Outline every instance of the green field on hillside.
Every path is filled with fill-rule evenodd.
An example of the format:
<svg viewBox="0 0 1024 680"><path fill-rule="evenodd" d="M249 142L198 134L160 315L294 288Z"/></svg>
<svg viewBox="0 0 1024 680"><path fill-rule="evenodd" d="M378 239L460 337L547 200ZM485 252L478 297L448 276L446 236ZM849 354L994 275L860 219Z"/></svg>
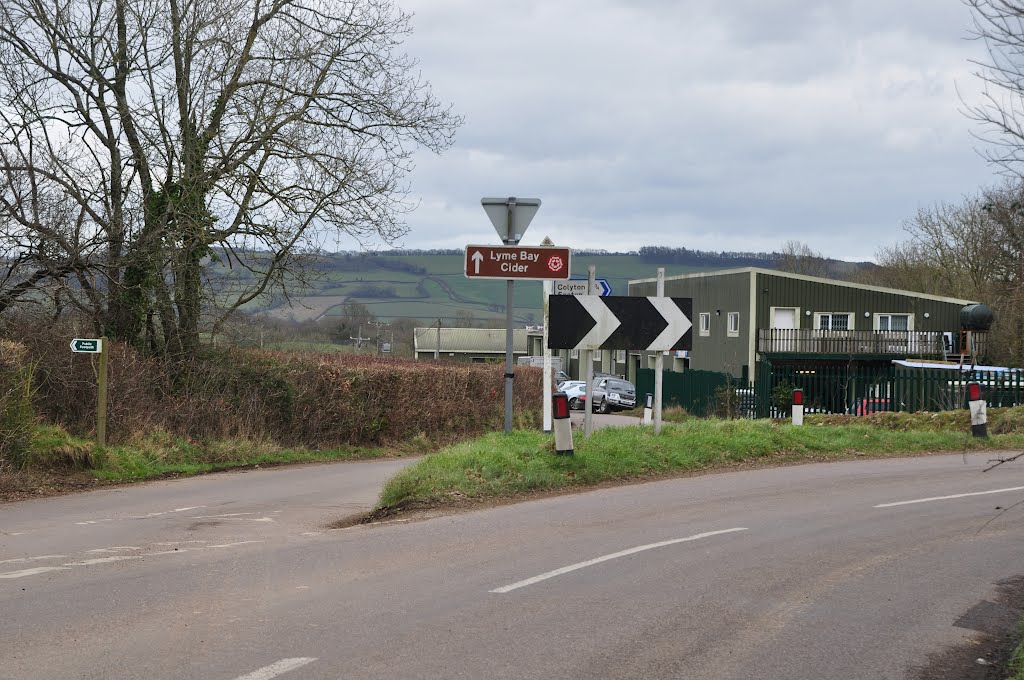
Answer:
<svg viewBox="0 0 1024 680"><path fill-rule="evenodd" d="M291 295L301 300L301 312L278 301L265 300L247 305L243 310L250 313L263 313L280 318L310 319L327 318L343 314L340 303L349 299L364 304L378 318L385 321L403 317L422 320L426 326L440 317L445 324L470 315L476 320L503 319L506 296L505 281L469 279L463 273L463 255L412 254L407 256L385 255L366 256L339 254L322 256L315 264L316 273L307 289L291 291ZM586 278L588 266L595 265L597 276L608 279L615 295L627 295L629 279L654 278L657 266L642 261L638 255L575 255L572 264L572 278ZM539 281L518 281L514 291L514 314L518 323L540 324L542 311L542 289ZM706 267L672 265L665 268L668 276L710 269Z"/></svg>

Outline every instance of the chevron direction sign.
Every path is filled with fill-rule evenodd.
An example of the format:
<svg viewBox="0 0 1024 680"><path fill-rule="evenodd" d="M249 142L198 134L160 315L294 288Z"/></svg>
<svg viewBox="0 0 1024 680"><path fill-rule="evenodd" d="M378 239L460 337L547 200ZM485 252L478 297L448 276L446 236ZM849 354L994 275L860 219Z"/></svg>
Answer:
<svg viewBox="0 0 1024 680"><path fill-rule="evenodd" d="M565 295L554 295L549 298L549 349L597 350L620 349L663 351L692 349L692 298L610 296L604 297L592 295L577 296Z"/></svg>

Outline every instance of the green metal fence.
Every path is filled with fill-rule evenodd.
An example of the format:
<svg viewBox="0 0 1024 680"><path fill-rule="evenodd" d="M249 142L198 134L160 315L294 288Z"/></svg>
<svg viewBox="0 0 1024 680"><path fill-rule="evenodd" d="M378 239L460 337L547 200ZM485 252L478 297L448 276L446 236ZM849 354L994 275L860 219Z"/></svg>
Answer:
<svg viewBox="0 0 1024 680"><path fill-rule="evenodd" d="M739 386L729 374L697 370L688 370L680 372L667 371L663 373L663 406L680 406L693 415L702 416L713 415L724 392L731 383L734 389ZM636 386L638 406L644 404L646 393L654 394L654 379L655 371L651 369L639 369Z"/></svg>
<svg viewBox="0 0 1024 680"><path fill-rule="evenodd" d="M976 381L982 385L982 394L990 407L1013 406L1024 403L1024 372L975 370L968 367L953 369L933 367L910 367L886 363L808 364L775 364L763 359L758 372L759 380L755 387L757 417L779 417L788 414L788 396L797 386L803 390L806 413L829 413L859 415L882 411L939 411L966 408L967 382Z"/></svg>
<svg viewBox="0 0 1024 680"><path fill-rule="evenodd" d="M760 362L757 383L745 384L724 373L694 370L664 373L663 392L665 406L681 406L694 416L737 415L741 417L780 418L789 416L792 393L795 388L803 389L805 413L823 413L861 415L882 411L939 411L966 408L967 382L978 381L989 407L1006 407L1024 404L1024 371L926 368L895 365L890 362L807 363L774 363L765 359ZM646 393L654 393L654 370L640 369L637 378L637 403L642 406Z"/></svg>

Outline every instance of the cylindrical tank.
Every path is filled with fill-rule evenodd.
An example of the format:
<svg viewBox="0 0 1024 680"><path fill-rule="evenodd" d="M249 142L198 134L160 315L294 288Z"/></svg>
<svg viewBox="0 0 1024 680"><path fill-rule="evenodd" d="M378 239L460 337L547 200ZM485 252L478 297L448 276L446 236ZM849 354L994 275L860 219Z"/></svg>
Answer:
<svg viewBox="0 0 1024 680"><path fill-rule="evenodd" d="M971 304L962 308L960 312L960 325L962 329L976 331L987 331L991 328L994 318L992 310L986 304Z"/></svg>

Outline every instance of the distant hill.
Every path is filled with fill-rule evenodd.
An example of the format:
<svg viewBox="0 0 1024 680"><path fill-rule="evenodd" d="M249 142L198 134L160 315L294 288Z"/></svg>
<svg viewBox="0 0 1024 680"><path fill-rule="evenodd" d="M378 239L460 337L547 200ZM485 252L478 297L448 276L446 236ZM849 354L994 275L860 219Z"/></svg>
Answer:
<svg viewBox="0 0 1024 680"><path fill-rule="evenodd" d="M404 317L415 320L418 325L429 325L441 320L442 324L495 321L504 317L506 287L504 281L467 279L463 272L463 249L409 250L362 253L345 252L318 256L313 265L318 274L306 290L291 292L293 306L266 301L250 303L243 311L266 314L282 319L309 320L341 315L344 301L352 300L365 304L376 317L386 321ZM711 252L649 245L631 253L577 250L573 254L573 278L585 278L589 265L595 265L597 276L608 279L615 295L626 295L628 280L655 277L657 267L665 267L668 276L692 272L752 266L775 269L782 255L775 253ZM541 283L522 280L515 285L514 314L519 324L539 324L542 315ZM836 278L851 278L859 271L875 266L870 263L849 263L828 259L829 274Z"/></svg>

